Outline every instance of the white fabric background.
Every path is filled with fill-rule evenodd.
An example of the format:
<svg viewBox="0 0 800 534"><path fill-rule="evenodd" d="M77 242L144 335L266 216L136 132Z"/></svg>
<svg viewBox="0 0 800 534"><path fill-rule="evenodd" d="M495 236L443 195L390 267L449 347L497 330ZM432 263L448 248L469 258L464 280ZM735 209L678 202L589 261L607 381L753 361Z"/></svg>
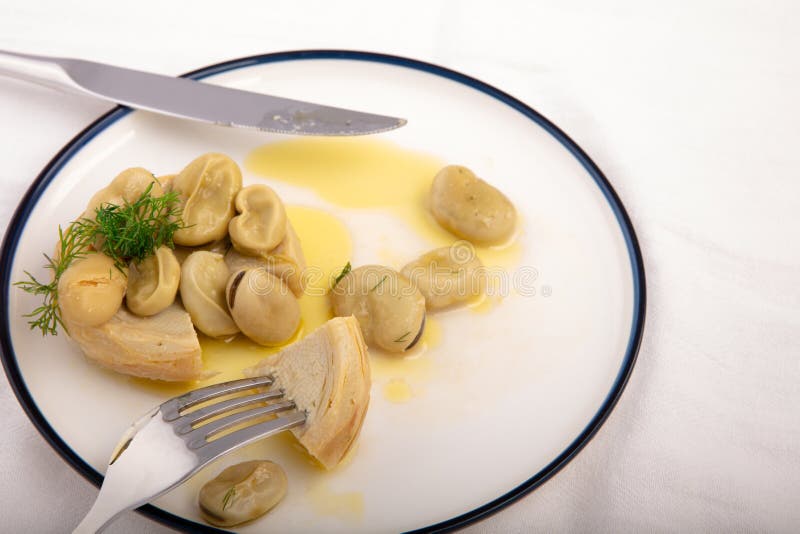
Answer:
<svg viewBox="0 0 800 534"><path fill-rule="evenodd" d="M367 2L298 2L138 1L134 3L4 0L0 6L0 48L81 57L170 74L245 55L300 48L350 48L394 53L431 61L462 71L506 90L544 113L574 138L607 174L630 212L643 247L648 280L648 314L644 340L633 377L616 410L586 449L551 481L513 506L466 530L473 532L787 532L800 530L800 129L800 4L791 1L613 2ZM4 378L0 378L0 532L68 532L92 502L97 491L55 454L27 420ZM21 194L55 152L109 105L0 78L0 229L4 230ZM166 528L130 512L110 532L168 532Z"/></svg>

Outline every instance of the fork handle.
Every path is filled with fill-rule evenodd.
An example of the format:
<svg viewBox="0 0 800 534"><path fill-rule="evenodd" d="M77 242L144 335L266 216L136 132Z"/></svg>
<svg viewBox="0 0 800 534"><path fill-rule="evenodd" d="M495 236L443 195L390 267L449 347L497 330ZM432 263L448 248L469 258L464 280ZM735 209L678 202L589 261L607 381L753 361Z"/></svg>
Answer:
<svg viewBox="0 0 800 534"><path fill-rule="evenodd" d="M72 534L97 534L103 531L118 515L122 513L118 508L113 507L109 507L103 502L102 493L95 502L90 510L78 526L73 530Z"/></svg>
<svg viewBox="0 0 800 534"><path fill-rule="evenodd" d="M6 76L73 93L86 94L84 90L72 80L65 68L70 60L63 58L36 55L0 50L0 75Z"/></svg>

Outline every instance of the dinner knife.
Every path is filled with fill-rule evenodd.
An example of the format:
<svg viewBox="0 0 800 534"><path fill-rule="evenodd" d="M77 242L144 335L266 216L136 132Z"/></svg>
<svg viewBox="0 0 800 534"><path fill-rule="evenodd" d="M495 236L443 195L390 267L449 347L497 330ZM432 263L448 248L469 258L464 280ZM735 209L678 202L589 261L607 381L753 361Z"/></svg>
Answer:
<svg viewBox="0 0 800 534"><path fill-rule="evenodd" d="M171 116L228 126L253 128L282 134L344 136L379 133L400 127L407 123L405 119L373 114L219 86L189 79L172 77L78 59L41 56L0 50L0 74L62 90L96 97L128 106Z"/></svg>

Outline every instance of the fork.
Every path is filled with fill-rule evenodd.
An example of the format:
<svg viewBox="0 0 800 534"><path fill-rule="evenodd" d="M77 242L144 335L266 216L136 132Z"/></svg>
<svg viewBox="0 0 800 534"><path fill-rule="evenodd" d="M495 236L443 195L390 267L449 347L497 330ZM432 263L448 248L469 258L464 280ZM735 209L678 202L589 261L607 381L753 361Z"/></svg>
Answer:
<svg viewBox="0 0 800 534"><path fill-rule="evenodd" d="M294 402L284 400L284 390L272 388L273 379L270 375L231 381L197 389L171 399L156 407L132 424L123 436L112 455L100 492L93 506L72 534L99 533L123 512L143 505L180 484L210 462L245 445L303 424L307 415L296 409ZM243 394L214 402L192 410L200 404L234 394ZM241 425L248 425L225 434L229 430ZM275 417L266 421L255 421L269 416Z"/></svg>

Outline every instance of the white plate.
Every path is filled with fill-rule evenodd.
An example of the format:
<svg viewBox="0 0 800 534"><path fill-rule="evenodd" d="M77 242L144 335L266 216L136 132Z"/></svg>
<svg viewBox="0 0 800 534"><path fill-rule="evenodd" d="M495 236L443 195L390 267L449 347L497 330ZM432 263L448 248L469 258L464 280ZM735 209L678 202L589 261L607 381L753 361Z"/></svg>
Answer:
<svg viewBox="0 0 800 534"><path fill-rule="evenodd" d="M274 54L229 62L193 73L214 83L409 118L408 126L380 136L407 149L420 150L471 167L511 197L522 215L521 262L513 275L527 289L513 293L488 314L457 313L441 315L442 341L433 351L431 378L419 394L402 404L388 402L377 379L356 456L345 466L329 474L299 468L290 447L257 443L213 465L142 511L169 524L187 529L204 528L195 505L198 486L225 465L246 458L274 455L287 467L291 488L286 500L264 519L242 527L241 532L381 532L461 526L503 506L542 483L574 456L604 421L622 391L633 366L644 321L644 274L635 234L619 200L596 166L566 135L526 105L481 82L439 67L396 57L364 53L327 51ZM220 150L242 163L249 150L282 137L191 123L119 108L96 121L61 151L36 180L12 220L2 251L2 307L8 311L2 329L3 364L19 399L41 432L67 461L97 484L111 450L127 424L164 398L137 383L87 364L64 336L46 339L28 329L23 315L36 301L9 284L23 278L23 270L41 266L41 253L52 248L55 224L67 222L82 210L89 196L123 168L142 165L159 174L173 172L200 153ZM328 207L324 198L278 182L274 186L287 202ZM362 261L377 257L375 240L356 240L356 254ZM359 219L332 205L330 210L345 218L353 236L359 236ZM246 172L245 183L262 180Z"/></svg>

